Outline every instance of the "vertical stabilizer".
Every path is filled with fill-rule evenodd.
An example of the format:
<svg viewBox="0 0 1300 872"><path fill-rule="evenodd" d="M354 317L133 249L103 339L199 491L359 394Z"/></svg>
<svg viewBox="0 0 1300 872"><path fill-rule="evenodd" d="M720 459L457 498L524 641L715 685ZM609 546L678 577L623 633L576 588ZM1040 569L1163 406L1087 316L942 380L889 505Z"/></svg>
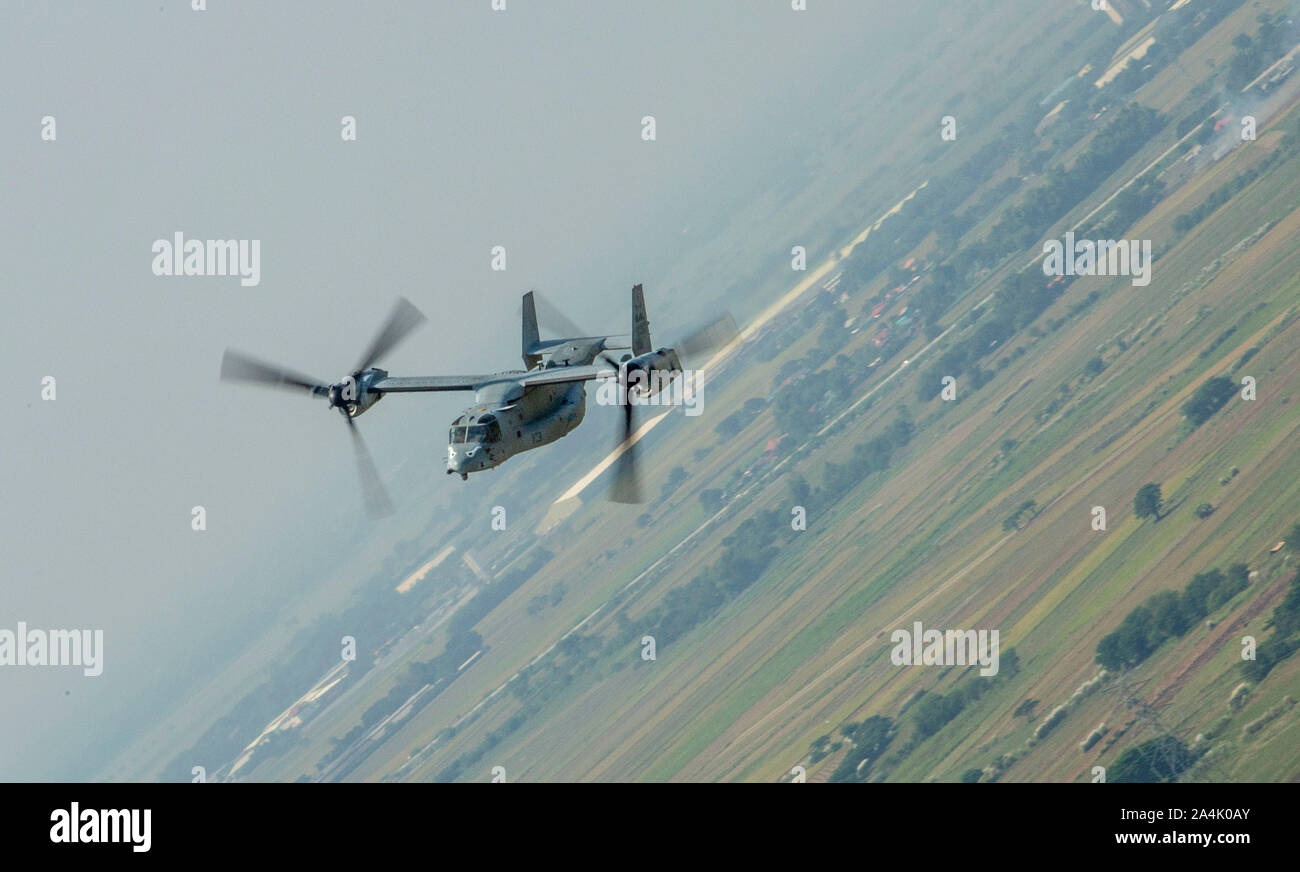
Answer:
<svg viewBox="0 0 1300 872"><path fill-rule="evenodd" d="M540 342L537 317L533 291L529 290L523 297L522 308L522 353L525 369L531 370L538 365L541 360L541 355L531 352Z"/></svg>
<svg viewBox="0 0 1300 872"><path fill-rule="evenodd" d="M635 357L651 352L652 348L650 333L642 285L637 283L632 290L632 352Z"/></svg>

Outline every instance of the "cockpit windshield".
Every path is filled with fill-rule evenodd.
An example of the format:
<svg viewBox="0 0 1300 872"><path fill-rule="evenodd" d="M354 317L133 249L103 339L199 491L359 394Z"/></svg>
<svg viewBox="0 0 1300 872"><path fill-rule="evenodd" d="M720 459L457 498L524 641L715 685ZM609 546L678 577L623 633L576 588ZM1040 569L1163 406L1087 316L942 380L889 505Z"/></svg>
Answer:
<svg viewBox="0 0 1300 872"><path fill-rule="evenodd" d="M449 432L449 443L455 444L475 442L491 442L498 441L500 437L499 424L494 420L486 424L480 424L464 426L452 426Z"/></svg>

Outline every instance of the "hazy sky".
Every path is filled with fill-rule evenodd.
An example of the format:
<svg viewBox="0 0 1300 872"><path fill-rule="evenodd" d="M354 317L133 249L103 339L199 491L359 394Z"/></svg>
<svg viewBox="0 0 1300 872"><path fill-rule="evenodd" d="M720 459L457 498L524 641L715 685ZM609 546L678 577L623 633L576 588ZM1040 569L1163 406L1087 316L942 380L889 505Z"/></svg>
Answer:
<svg viewBox="0 0 1300 872"><path fill-rule="evenodd" d="M88 679L75 669L0 668L0 779L93 773L101 761L81 758L99 728L143 715L149 688L185 677L201 640L223 639L257 606L259 592L287 593L330 564L337 533L364 522L345 428L317 401L218 383L220 356L228 344L331 381L345 374L398 294L408 296L431 320L383 365L395 374L494 370L518 366L517 296L534 285L598 331L626 321L627 287L664 272L691 242L681 228L725 221L722 207L772 181L764 175L787 156L790 129L836 98L827 72L853 53L866 71L898 4L810 1L807 13L791 12L788 2L510 3L495 14L488 0L406 3L210 3L205 13L178 2L4 4L1 119L0 281L6 306L0 337L5 380L0 627L104 629L105 674ZM443 453L445 426L466 398L456 395L391 400L361 421L382 471L391 472L414 452ZM180 231L189 238L261 240L261 284L244 288L237 277L156 277L151 244ZM493 245L506 246L508 270L489 270ZM208 531L189 529L193 505L207 508ZM656 116L657 142L640 139L644 115ZM356 116L357 142L339 136L344 115ZM44 376L57 378L57 400L41 401ZM42 141L42 117L55 116L56 141Z"/></svg>

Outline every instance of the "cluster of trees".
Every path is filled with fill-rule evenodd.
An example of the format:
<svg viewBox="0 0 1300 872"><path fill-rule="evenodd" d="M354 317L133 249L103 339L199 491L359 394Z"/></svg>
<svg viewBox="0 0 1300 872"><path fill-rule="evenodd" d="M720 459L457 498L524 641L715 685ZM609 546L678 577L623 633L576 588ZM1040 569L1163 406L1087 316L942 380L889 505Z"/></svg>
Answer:
<svg viewBox="0 0 1300 872"><path fill-rule="evenodd" d="M1032 246L1059 219L1096 190L1097 186L1126 162L1167 123L1165 117L1151 108L1130 102L1115 113L1071 167L1058 167L1004 212L987 236L966 246L933 270L918 290L913 306L934 336L936 319L962 294L968 275L981 267L993 267L1007 255ZM1049 290L1041 271L1035 267L1009 279L999 298L1005 310L997 314L989 333L979 348L986 352L989 340L1004 340L1034 319L1069 285L1070 278ZM1143 179L1115 199L1107 217L1094 228L1116 236L1154 205L1164 191L1157 179Z"/></svg>
<svg viewBox="0 0 1300 872"><path fill-rule="evenodd" d="M1155 30L1156 41L1140 60L1130 62L1108 85L1097 98L1131 94L1176 60L1181 53L1242 4L1245 0L1220 0L1214 4L1197 4L1166 13L1161 17Z"/></svg>
<svg viewBox="0 0 1300 872"><path fill-rule="evenodd" d="M1096 661L1105 668L1114 671L1136 666L1149 657L1167 639L1181 637L1197 622L1227 602L1248 585L1248 567L1243 563L1234 563L1225 571L1215 569L1196 574L1182 592L1167 590L1154 594L1128 614L1117 629L1100 640L1096 650Z"/></svg>
<svg viewBox="0 0 1300 872"><path fill-rule="evenodd" d="M1172 782L1196 761L1196 757L1182 741L1171 735L1165 735L1150 740L1125 751L1109 770L1108 779L1111 783L1157 783Z"/></svg>
<svg viewBox="0 0 1300 872"><path fill-rule="evenodd" d="M1220 410L1236 394L1236 387L1232 380L1225 376L1216 376L1205 381L1182 407L1183 413L1194 427L1198 427Z"/></svg>
<svg viewBox="0 0 1300 872"><path fill-rule="evenodd" d="M1184 234L1194 228L1243 189L1262 175L1285 151L1280 147L1269 152L1256 164L1238 174L1232 179L1217 188L1199 204L1191 209L1176 216L1172 226L1176 234Z"/></svg>
<svg viewBox="0 0 1300 872"><path fill-rule="evenodd" d="M1242 670L1247 679L1256 682L1260 681L1279 663L1300 648L1300 570L1291 581L1286 597L1273 611L1273 633L1270 638L1258 646L1255 659L1242 662ZM1292 528L1287 541L1293 549L1300 547L1300 523Z"/></svg>
<svg viewBox="0 0 1300 872"><path fill-rule="evenodd" d="M1012 678L1019 672L1020 666L1018 654L1013 647L1000 654L998 674L990 679L976 676L970 678L948 694L922 691L914 698L908 708L916 730L917 738L922 740L936 733L977 700L989 689Z"/></svg>
<svg viewBox="0 0 1300 872"><path fill-rule="evenodd" d="M567 592L567 586L562 582L558 582L552 589L549 594L540 594L530 599L526 613L531 617L535 617L548 607L558 606L563 600Z"/></svg>
<svg viewBox="0 0 1300 872"><path fill-rule="evenodd" d="M521 566L505 574L480 589L472 599L459 609L448 621L448 634L454 637L471 629L554 557L554 553L541 546L535 546Z"/></svg>
<svg viewBox="0 0 1300 872"><path fill-rule="evenodd" d="M862 287L902 258L933 231L937 231L941 247L951 250L957 240L987 214L970 209L959 214L958 207L994 173L1026 138L1012 128L984 146L955 170L939 178L920 190L897 212L885 218L880 227L855 248L844 266L844 278L852 286Z"/></svg>
<svg viewBox="0 0 1300 872"><path fill-rule="evenodd" d="M1119 239L1125 230L1150 211L1164 196L1165 186L1153 170L1141 176L1132 184L1118 193L1102 216L1080 230L1075 236L1096 239Z"/></svg>
<svg viewBox="0 0 1300 872"><path fill-rule="evenodd" d="M441 680L454 678L457 667L482 647L483 639L476 633L471 631L451 637L441 654L428 661L409 664L399 680L386 695L363 712L360 722L342 736L330 738L331 748L317 763L318 768L323 769L348 749L378 722L401 706L410 696L426 683L438 685Z"/></svg>
<svg viewBox="0 0 1300 872"><path fill-rule="evenodd" d="M704 510L710 514L715 513L722 508L725 495L724 489L719 488L710 488L701 491L698 498Z"/></svg>
<svg viewBox="0 0 1300 872"><path fill-rule="evenodd" d="M807 491L806 499L826 505L836 502L872 473L882 471L888 468L896 452L905 447L913 437L916 426L904 410L884 431L854 447L851 461L843 464L827 461L822 468L822 488Z"/></svg>
<svg viewBox="0 0 1300 872"><path fill-rule="evenodd" d="M479 744L456 758L434 776L434 782L451 782L479 766L489 752L522 727L576 680L580 673L593 666L601 651L599 634L573 633L557 643L557 656L537 661L524 668L508 686L510 695L520 701L520 706L513 714L487 733ZM605 651L623 646L628 634L628 624L625 612L618 612L618 630ZM456 728L446 728L436 738L442 740L456 736Z"/></svg>
<svg viewBox="0 0 1300 872"><path fill-rule="evenodd" d="M1037 508L1036 501L1032 500L1026 500L1019 505L1015 511L1004 520L1003 525L1004 531L1008 531L1020 529L1021 523L1027 514L1031 518L1037 514Z"/></svg>
<svg viewBox="0 0 1300 872"><path fill-rule="evenodd" d="M661 487L659 498L659 503L665 503L688 478L688 475L683 466L675 466L669 472Z"/></svg>
<svg viewBox="0 0 1300 872"><path fill-rule="evenodd" d="M773 531L790 531L790 526L777 510L767 510L747 519L722 541L722 552L718 559L685 584L670 590L663 599L645 618L646 632L654 636L660 648L680 638L697 626L717 614L727 603L757 580L777 555L781 534L773 535Z"/></svg>
<svg viewBox="0 0 1300 872"><path fill-rule="evenodd" d="M1222 103L1222 95L1214 94L1190 113L1176 123L1175 132L1179 139L1185 136L1195 128L1203 123Z"/></svg>
<svg viewBox="0 0 1300 872"><path fill-rule="evenodd" d="M896 330L879 349L867 343L850 353L836 353L851 334L843 329L839 314L830 313L818 346L802 358L785 361L773 379L771 403L774 421L780 432L798 435L817 430L842 409L847 401L854 396L855 388L864 378L873 357L880 357L882 364L898 352L905 343ZM833 366L823 368L827 360L833 360Z"/></svg>
<svg viewBox="0 0 1300 872"><path fill-rule="evenodd" d="M724 438L730 438L738 435L767 407L767 399L760 397L750 397L743 403L741 407L718 423L714 429L716 434Z"/></svg>
<svg viewBox="0 0 1300 872"><path fill-rule="evenodd" d="M990 689L1013 678L1020 670L1019 654L1012 648L1001 653L999 674L991 679L972 677L948 694L920 691L907 704L900 715L908 714L915 731L914 737L895 756L908 754L917 744L937 732ZM884 716L872 716L859 723L849 722L841 727L841 733L851 746L830 777L830 782L865 782L901 728L901 723ZM813 743L814 761L839 745L828 749L830 736L823 736Z"/></svg>
<svg viewBox="0 0 1300 872"><path fill-rule="evenodd" d="M367 730L396 710L413 694L426 684L436 685L443 680L450 681L455 677L458 667L483 646L483 639L476 631L461 629L450 636L442 652L429 660L413 662L408 665L400 678L385 696L370 706L363 714L359 725L361 730Z"/></svg>
<svg viewBox="0 0 1300 872"><path fill-rule="evenodd" d="M924 322L927 336L932 339L941 332L939 317L966 291L968 270L960 268L960 251L950 259L935 266L919 284L908 309Z"/></svg>
<svg viewBox="0 0 1300 872"><path fill-rule="evenodd" d="M976 329L957 341L932 364L924 370L917 389L918 400L928 400L942 389L944 376L966 376L963 386L977 391L993 379L993 373L979 365L985 356L993 355L1024 326L1032 321L1060 295L1073 279L1068 277L1054 289L1039 285L1030 271L1009 279L997 296L988 312L978 309L971 313ZM1057 330L1070 318L1076 317L1102 297L1097 291L1089 291L1087 296L1073 304L1064 318L1055 318L1048 326L1050 330ZM1105 361L1098 358L1089 361L1084 371L1090 377L1096 377L1105 367ZM1024 347L1019 347L998 361L997 368L1001 368L1024 353ZM1049 416L1056 412L1063 400L1055 399L1048 406ZM1066 396L1070 390L1061 390Z"/></svg>
<svg viewBox="0 0 1300 872"><path fill-rule="evenodd" d="M1208 358L1214 351L1231 337L1237 331L1237 325L1233 325L1219 333L1212 342L1198 353L1198 360L1202 360Z"/></svg>
<svg viewBox="0 0 1300 872"><path fill-rule="evenodd" d="M845 738L853 744L828 780L834 783L866 781L872 766L882 755L898 731L892 719L882 716L872 716L860 723L849 722L840 729Z"/></svg>
<svg viewBox="0 0 1300 872"><path fill-rule="evenodd" d="M992 267L1006 255L1033 242L1065 208L1042 221L1043 186L1029 193L1018 208L1023 212L1002 223L986 237L958 250L958 241L1023 187L1025 173L1039 173L1055 154L1069 148L1090 132L1090 103L1114 101L1110 92L1098 93L1081 79L1074 79L1059 96L1068 103L1062 117L1069 121L1055 125L1050 148L1038 149L1039 138L1034 130L1043 109L1031 101L998 135L955 170L939 178L920 191L855 250L846 264L846 279L863 285L897 262L932 231L936 234L936 250L956 252L927 276L914 305L932 331L935 320L963 290L968 277L979 268ZM1070 172L1092 177L1089 182L1094 187L1105 175L1095 176L1118 155L1123 155L1112 169L1122 164L1157 128L1144 123L1150 110L1143 110L1136 129L1125 129L1139 116L1122 112L1099 132L1093 143ZM1017 169L980 194L974 203L959 212L959 207L1003 168L1009 157L1017 161ZM1116 45L1099 52L1097 64L1103 63ZM1092 191L1080 190L1067 208Z"/></svg>
<svg viewBox="0 0 1300 872"><path fill-rule="evenodd" d="M1007 209L986 237L969 244L933 268L919 286L910 307L931 338L939 332L938 318L967 290L969 277L981 268L991 268L1008 255L1033 245L1053 224L1092 193L1103 180L1116 171L1168 122L1152 108L1130 102L1114 113L1070 168L1059 167ZM863 285L901 258L931 230L936 229L940 250L953 250L958 239L1020 186L1018 174L985 193L977 204L960 214L956 208L1005 162L1006 155L1035 140L1028 117L1018 120L959 169L921 191L856 249L846 265L846 278ZM1049 288L1040 270L1032 268L1009 278L979 329L952 348L922 373L918 398L925 400L938 393L942 376L968 374L968 383L977 390L993 376L979 367L979 361L1036 318L1069 287L1071 277ZM1087 230L1115 238L1163 197L1163 184L1152 176L1144 177L1116 197L1108 212ZM1190 17L1183 16L1168 32L1169 45L1179 45L1204 33L1190 25ZM1090 95L1086 89L1079 97L1080 106L1102 95Z"/></svg>
<svg viewBox="0 0 1300 872"><path fill-rule="evenodd" d="M1259 16L1260 27L1253 37L1246 34L1239 34L1232 42L1236 50L1229 61L1226 76L1226 85L1230 93L1239 91L1257 77L1291 47L1292 39L1286 24L1286 13L1280 12L1272 15L1265 13Z"/></svg>
<svg viewBox="0 0 1300 872"><path fill-rule="evenodd" d="M526 704L499 726L486 734L483 741L477 746L456 758L433 777L434 783L447 783L452 782L483 760L485 756L503 740L516 731L540 711L541 705L537 702L531 702ZM456 732L454 728L448 728L439 735L444 738L453 738Z"/></svg>
<svg viewBox="0 0 1300 872"><path fill-rule="evenodd" d="M931 337L938 334L937 320L964 291L968 277L981 268L991 268L1007 255L1034 244L1049 227L1096 190L1098 184L1118 169L1168 122L1159 112L1136 103L1127 103L1114 113L1070 168L1059 167L1005 211L987 236L962 248L930 271L911 304ZM988 177L977 161L988 161L988 168L998 168L1014 143L1003 140L1016 130L1013 126L956 172L923 190L853 253L847 275L864 283L909 251L925 234L926 225L936 227L941 249L953 249L958 239L1020 186L1006 182L984 195L976 206L959 215L955 208ZM999 295L1008 310L999 314L952 359L932 365L921 380L924 399L938 392L938 379L929 376L955 375L971 367L972 382L977 389L990 377L975 364L986 352L1036 318L1069 285L1069 279L1048 290L1041 276L1025 273ZM1227 0L1204 9L1186 9L1162 19L1159 38L1141 64L1131 64L1109 87L1096 94L1069 94L1072 104L1097 109L1130 91L1175 60L1179 53L1240 4L1243 0ZM1114 198L1108 212L1082 232L1102 238L1117 238L1164 195L1163 183L1149 173ZM1265 18L1256 37L1238 36L1238 66L1244 69L1266 56L1276 58L1279 49L1280 17ZM1184 232L1261 172L1262 167L1248 171L1179 221L1175 229ZM1184 134L1218 104L1217 97L1179 123Z"/></svg>
<svg viewBox="0 0 1300 872"><path fill-rule="evenodd" d="M993 374L980 366L981 360L995 353L1020 330L1029 325L1060 296L1073 280L1069 275L1053 287L1048 287L1047 280L1038 267L1034 266L1008 277L996 294L987 311L977 310L974 328L950 346L922 371L917 396L923 402L940 393L943 376L967 376L966 384L976 391L993 378ZM1092 299L1075 305L1084 308L1096 299Z"/></svg>
<svg viewBox="0 0 1300 872"><path fill-rule="evenodd" d="M1004 247L999 256L1032 246L1049 227L1080 202L1095 192L1099 184L1117 170L1165 125L1166 120L1158 111L1136 103L1129 103L1122 107L1098 133L1081 156L1068 168L1058 167L1051 171L1043 183L1029 191L1022 201L1006 211L991 231L990 238L1003 241Z"/></svg>

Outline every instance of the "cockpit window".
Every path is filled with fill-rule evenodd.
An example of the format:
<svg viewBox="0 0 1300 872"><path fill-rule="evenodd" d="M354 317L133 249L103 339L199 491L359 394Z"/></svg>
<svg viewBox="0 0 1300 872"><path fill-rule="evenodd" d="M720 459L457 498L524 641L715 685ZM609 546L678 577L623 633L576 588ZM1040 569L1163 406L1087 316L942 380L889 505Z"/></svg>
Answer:
<svg viewBox="0 0 1300 872"><path fill-rule="evenodd" d="M500 441L500 431L499 424L494 420L486 425L452 426L449 432L449 443L488 442Z"/></svg>

